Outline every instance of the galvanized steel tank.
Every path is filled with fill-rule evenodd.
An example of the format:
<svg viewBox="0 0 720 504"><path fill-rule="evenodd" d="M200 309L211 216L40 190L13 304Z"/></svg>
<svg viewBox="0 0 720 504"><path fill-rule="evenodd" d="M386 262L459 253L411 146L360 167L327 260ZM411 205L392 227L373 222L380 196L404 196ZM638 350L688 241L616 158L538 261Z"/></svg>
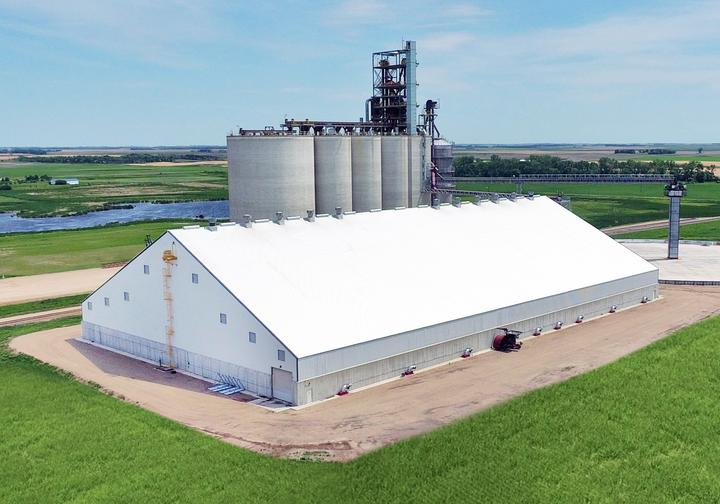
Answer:
<svg viewBox="0 0 720 504"><path fill-rule="evenodd" d="M350 136L314 136L315 162L315 207L318 214L333 214L336 207L340 207L345 211L350 211L352 207L352 171L351 140Z"/></svg>
<svg viewBox="0 0 720 504"><path fill-rule="evenodd" d="M437 139L432 147L432 158L436 165L438 171L441 177L450 177L454 175L454 168L452 164L453 158L453 148L452 144L442 139ZM439 194L438 201L442 203L452 201L452 194ZM454 183L443 182L441 178L438 182L438 188L453 189Z"/></svg>
<svg viewBox="0 0 720 504"><path fill-rule="evenodd" d="M408 181L409 177L408 173L408 137L404 135L396 136L383 136L381 142L382 191L382 209L389 209L408 206L409 199L408 192Z"/></svg>
<svg viewBox="0 0 720 504"><path fill-rule="evenodd" d="M425 188L429 189L430 187L432 152L432 138L428 135L423 135L423 169L424 179L423 183ZM431 192L425 192L421 194L421 204L430 205L431 203Z"/></svg>
<svg viewBox="0 0 720 504"><path fill-rule="evenodd" d="M276 212L281 211L287 216L302 215L315 208L315 186L314 143L312 136L228 136L227 140L230 219L239 222L245 214L251 215L253 219L274 217Z"/></svg>
<svg viewBox="0 0 720 504"><path fill-rule="evenodd" d="M382 209L381 140L380 136L353 136L351 141L352 149L352 195L353 211L364 212L374 209Z"/></svg>

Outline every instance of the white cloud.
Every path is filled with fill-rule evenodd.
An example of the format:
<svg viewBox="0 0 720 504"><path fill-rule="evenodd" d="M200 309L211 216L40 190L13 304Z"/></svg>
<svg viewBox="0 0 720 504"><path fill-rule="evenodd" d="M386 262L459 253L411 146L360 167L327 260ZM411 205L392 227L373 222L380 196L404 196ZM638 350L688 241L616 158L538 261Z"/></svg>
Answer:
<svg viewBox="0 0 720 504"><path fill-rule="evenodd" d="M470 82L490 76L497 83L524 81L534 86L543 84L603 86L608 85L638 85L691 84L717 86L720 78L720 2L687 2L676 8L660 9L610 17L606 19L573 27L543 29L519 34L490 36L476 35L465 31L434 34L418 41L418 51L455 51L453 58L455 66L464 70L455 76Z"/></svg>
<svg viewBox="0 0 720 504"><path fill-rule="evenodd" d="M410 30L418 28L427 28L453 25L476 21L480 17L488 16L492 12L473 3L440 2L431 0L404 1L400 0L391 1L371 0L346 0L329 9L325 14L325 19L328 24L338 26L390 26L403 30Z"/></svg>
<svg viewBox="0 0 720 504"><path fill-rule="evenodd" d="M468 3L461 3L457 4L453 4L439 8L434 12L439 16L454 18L459 18L469 20L490 15L493 13L491 10L483 8L476 4Z"/></svg>
<svg viewBox="0 0 720 504"><path fill-rule="evenodd" d="M0 0L0 8L5 14L0 24L5 30L22 33L26 35L55 38L106 51L129 55L146 60L171 64L182 63L184 56L182 48L188 44L210 43L219 40L223 34L222 26L218 17L200 3L187 0L157 0L150 2L139 0L65 0L61 1L45 0Z"/></svg>
<svg viewBox="0 0 720 504"><path fill-rule="evenodd" d="M451 32L432 35L422 39L418 43L422 51L437 52L447 52L454 51L463 47L468 47L477 40L476 36L470 33L462 32Z"/></svg>
<svg viewBox="0 0 720 504"><path fill-rule="evenodd" d="M331 24L342 25L362 24L373 23L382 24L387 15L392 9L391 4L387 4L378 0L346 0L327 11L326 18Z"/></svg>

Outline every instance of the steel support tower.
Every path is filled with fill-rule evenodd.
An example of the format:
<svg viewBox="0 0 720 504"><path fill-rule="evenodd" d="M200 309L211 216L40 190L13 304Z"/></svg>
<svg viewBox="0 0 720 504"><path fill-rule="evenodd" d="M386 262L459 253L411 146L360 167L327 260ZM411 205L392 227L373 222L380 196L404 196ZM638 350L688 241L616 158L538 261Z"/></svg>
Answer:
<svg viewBox="0 0 720 504"><path fill-rule="evenodd" d="M385 133L395 132L413 135L417 133L417 96L416 65L417 67L416 46L415 41L406 41L402 49L372 53L373 79L373 95L369 100L366 121L376 124Z"/></svg>
<svg viewBox="0 0 720 504"><path fill-rule="evenodd" d="M678 259L679 255L680 221L680 206L681 198L686 195L686 186L676 180L665 186L665 195L670 199L669 208L668 250L668 259Z"/></svg>

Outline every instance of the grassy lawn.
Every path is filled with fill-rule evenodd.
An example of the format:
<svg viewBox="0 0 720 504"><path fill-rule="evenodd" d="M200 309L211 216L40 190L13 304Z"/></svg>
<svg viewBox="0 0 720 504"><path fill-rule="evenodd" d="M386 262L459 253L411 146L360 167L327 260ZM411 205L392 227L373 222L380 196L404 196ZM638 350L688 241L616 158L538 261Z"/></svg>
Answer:
<svg viewBox="0 0 720 504"><path fill-rule="evenodd" d="M181 165L165 167L129 165L25 163L4 166L0 164L0 177L8 177L12 180L21 179L29 175L46 175L57 178L75 177L80 179L80 186L50 185L46 182L28 183L13 183L11 191L3 191L0 195L0 211L15 211L24 216L66 215L70 213L82 213L101 208L104 204L143 201L178 201L227 199L227 168L223 165Z"/></svg>
<svg viewBox="0 0 720 504"><path fill-rule="evenodd" d="M538 194L552 195L561 193L571 198L573 211L592 224L600 228L667 218L668 208L668 200L663 196L663 184L599 184L538 183L524 185L524 191L532 191ZM681 217L720 216L720 184L711 183L688 185L688 192L681 205ZM515 184L458 183L458 189L482 191L511 192L515 190Z"/></svg>
<svg viewBox="0 0 720 504"><path fill-rule="evenodd" d="M681 239L694 240L699 240L720 241L720 220L711 222L683 225L680 228L680 235ZM640 231L613 236L614 238L651 239L667 239L667 227L662 229L648 230Z"/></svg>
<svg viewBox="0 0 720 504"><path fill-rule="evenodd" d="M720 500L720 430L718 426L720 382L715 363L720 346L720 318L716 317L679 332L619 361L566 382L535 391L431 433L378 450L347 464L289 461L270 458L228 445L107 395L31 358L9 355L5 345L10 337L35 330L77 323L75 318L0 330L0 427L0 484L5 502L146 502L160 498L164 502L358 502L362 503L413 502L714 502Z"/></svg>
<svg viewBox="0 0 720 504"><path fill-rule="evenodd" d="M75 295L61 297L38 301L28 302L16 304L0 306L0 318L33 313L76 306L79 306L90 293Z"/></svg>
<svg viewBox="0 0 720 504"><path fill-rule="evenodd" d="M168 229L179 227L191 221L155 221L126 224L115 224L101 227L67 231L53 231L33 233L21 233L0 235L0 276L18 276L96 267L111 263L129 260L143 249L145 236L149 234L154 240Z"/></svg>

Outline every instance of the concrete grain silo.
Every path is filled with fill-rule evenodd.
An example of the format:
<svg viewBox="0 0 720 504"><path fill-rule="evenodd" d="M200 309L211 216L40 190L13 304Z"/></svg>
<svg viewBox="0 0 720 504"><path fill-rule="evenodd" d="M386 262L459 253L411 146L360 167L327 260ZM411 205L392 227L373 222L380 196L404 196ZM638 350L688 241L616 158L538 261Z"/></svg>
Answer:
<svg viewBox="0 0 720 504"><path fill-rule="evenodd" d="M421 194L423 186L423 173L424 143L425 137L418 135L407 136L408 146L408 198L407 207L415 207L421 204Z"/></svg>
<svg viewBox="0 0 720 504"><path fill-rule="evenodd" d="M353 136L351 141L352 147L352 189L353 211L364 212L374 209L382 208L381 143L381 137L369 135L363 136Z"/></svg>
<svg viewBox="0 0 720 504"><path fill-rule="evenodd" d="M408 137L403 135L382 137L381 144L382 188L382 209L389 209L408 206Z"/></svg>
<svg viewBox="0 0 720 504"><path fill-rule="evenodd" d="M352 176L351 137L337 135L335 136L314 136L315 190L315 209L318 214L333 214L336 207L340 207L345 211L350 211L352 207Z"/></svg>
<svg viewBox="0 0 720 504"><path fill-rule="evenodd" d="M315 209L315 181L314 142L312 136L231 136L227 137L228 161L228 177L231 220L240 222L245 214L251 215L253 219L273 218L276 212L281 211L287 216L296 215L305 215L307 209Z"/></svg>

